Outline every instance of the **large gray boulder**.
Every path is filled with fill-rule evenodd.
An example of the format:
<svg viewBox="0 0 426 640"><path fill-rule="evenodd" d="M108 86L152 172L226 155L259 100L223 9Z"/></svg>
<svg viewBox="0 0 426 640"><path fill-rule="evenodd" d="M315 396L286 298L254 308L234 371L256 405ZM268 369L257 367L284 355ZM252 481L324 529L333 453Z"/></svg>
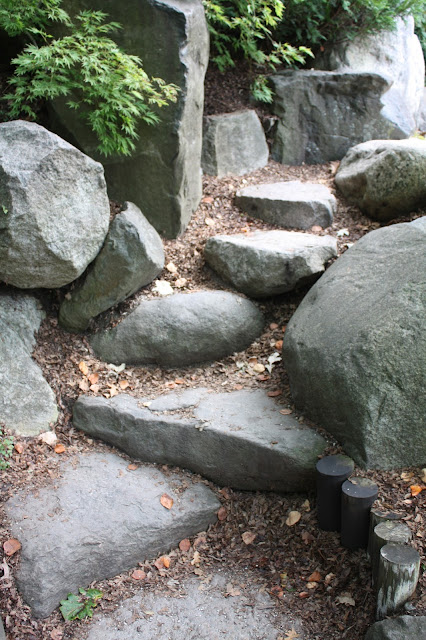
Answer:
<svg viewBox="0 0 426 640"><path fill-rule="evenodd" d="M109 20L118 21L124 28L112 34L113 39L127 52L142 58L144 70L151 76L160 78L179 87L178 101L158 110L160 124L153 126L141 123L139 129L140 138L132 155L101 157L96 149L98 143L91 131L66 104L66 100L58 100L52 105L55 113L54 125L61 134L75 140L78 146L91 156L103 162L110 196L120 202L133 201L161 235L172 238L183 233L200 200L202 191L201 177L202 120L204 96L204 77L208 62L208 32L202 3L198 0L129 0L123 3L112 0L63 0L62 5L71 15L88 8L107 12Z"/></svg>
<svg viewBox="0 0 426 640"><path fill-rule="evenodd" d="M325 58L320 59L322 69L341 72L365 72L379 74L390 81L390 87L382 96L382 115L397 126L407 137L412 134L418 125L423 96L425 75L425 64L422 49L418 38L414 32L414 20L411 15L404 18L398 17L395 22L395 29L364 36L359 36L350 41L345 41L337 45L327 53ZM318 59L315 64L318 68Z"/></svg>
<svg viewBox="0 0 426 640"><path fill-rule="evenodd" d="M426 628L426 616L411 616L406 615L386 620L374 623L368 630L364 640L419 640L425 636Z"/></svg>
<svg viewBox="0 0 426 640"><path fill-rule="evenodd" d="M413 222L391 226L368 233L334 263L311 289L288 324L284 339L283 358L289 377L291 390L296 404L306 415L319 422L341 442L346 452L362 466L369 468L390 468L424 465L426 461L426 443L424 418L426 406L424 391L426 348L424 337L426 328L426 295L424 281L426 266L426 216Z"/></svg>
<svg viewBox="0 0 426 640"><path fill-rule="evenodd" d="M374 219L385 221L413 211L419 207L426 206L426 140L412 138L408 140L392 141L374 140L353 147L343 159L335 178L336 185L349 202L358 206L365 214Z"/></svg>
<svg viewBox="0 0 426 640"><path fill-rule="evenodd" d="M48 616L70 592L76 593L80 587L86 587L93 581L109 578L169 550L183 539L204 530L216 520L216 513L220 503L205 485L193 483L186 489L179 477L174 474L166 476L156 468L141 466L133 471L128 469L128 461L112 454L103 452L81 456L62 465L60 479L55 480L55 486L49 485L33 493L18 492L5 506L11 526L11 532L22 544L20 567L17 573L18 587L26 603L31 606L34 616L40 618ZM173 499L173 505L170 509L163 507L159 499L165 493Z"/></svg>
<svg viewBox="0 0 426 640"><path fill-rule="evenodd" d="M19 435L32 436L49 429L50 424L56 422L58 411L54 393L44 378L40 369L30 356L35 344L35 335L45 315L36 299L29 296L14 296L0 295L0 361L3 365L0 369L0 422Z"/></svg>
<svg viewBox="0 0 426 640"><path fill-rule="evenodd" d="M189 469L219 484L245 490L269 490L281 492L305 491L313 487L315 466L318 456L322 454L326 445L325 440L313 431L297 422L293 416L280 414L278 405L261 390L247 390L228 393L209 393L206 389L162 396L140 407L137 398L122 394L110 400L101 397L81 396L75 404L73 412L73 426L122 449L132 456L147 462L165 463Z"/></svg>
<svg viewBox="0 0 426 640"><path fill-rule="evenodd" d="M205 291L185 294L175 294L166 298L144 301L119 324L111 330L94 335L90 342L96 354L106 362L134 364L158 364L164 366L179 366L206 361L216 360L246 348L262 333L264 321L263 315L252 302L232 293L217 291Z"/></svg>
<svg viewBox="0 0 426 640"><path fill-rule="evenodd" d="M310 234L275 230L273 231L256 231L250 234L222 235L209 238L205 246L204 255L207 263L226 281L249 297L260 298L281 294L314 281L325 269L325 263L332 258L337 256L337 240L330 236L318 236Z"/></svg>
<svg viewBox="0 0 426 640"><path fill-rule="evenodd" d="M93 317L122 301L152 281L162 271L164 264L164 251L161 238L136 205L126 202L124 211L114 218L103 247L93 264L84 282L67 297L60 306L59 322L66 329L73 331L85 331Z"/></svg>
<svg viewBox="0 0 426 640"><path fill-rule="evenodd" d="M21 288L56 288L72 282L80 275L99 252L108 230L110 211L102 166L57 136L37 124L24 121L13 121L0 124L0 280Z"/></svg>
<svg viewBox="0 0 426 640"><path fill-rule="evenodd" d="M323 163L328 161L341 159L352 146L371 139L400 139L408 136L398 125L387 118L382 112L383 107L382 96L390 87L391 81L380 75L373 73L310 71L290 71L282 71L272 76L271 80L275 94L273 106L273 111L279 117L272 150L272 158L279 162L292 165Z"/></svg>
<svg viewBox="0 0 426 640"><path fill-rule="evenodd" d="M269 151L262 125L254 109L236 112L209 116L204 117L202 157L202 168L205 173L222 177L229 174L242 175L263 167L268 163Z"/></svg>
<svg viewBox="0 0 426 640"><path fill-rule="evenodd" d="M287 228L308 229L315 225L325 228L331 225L333 221L333 216L337 206L335 197L325 185L295 181L252 185L237 191L235 201L240 208L250 215L281 227Z"/></svg>

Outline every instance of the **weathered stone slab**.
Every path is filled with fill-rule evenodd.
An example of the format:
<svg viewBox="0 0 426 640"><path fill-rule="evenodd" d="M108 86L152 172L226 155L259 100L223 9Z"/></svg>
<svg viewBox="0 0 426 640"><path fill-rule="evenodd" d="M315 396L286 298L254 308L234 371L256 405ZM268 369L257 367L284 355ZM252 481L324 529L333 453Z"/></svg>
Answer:
<svg viewBox="0 0 426 640"><path fill-rule="evenodd" d="M202 191L201 177L202 120L204 96L204 77L208 62L208 33L202 3L198 0L128 0L124 3L113 0L91 0L90 9L105 11L109 19L118 22L124 27L111 35L122 49L141 58L145 70L150 76L162 78L168 83L175 83L180 89L177 102L157 110L161 121L157 127L141 123L139 130L140 137L133 155L126 157L111 156L105 158L96 152L97 142L90 129L79 120L76 113L66 107L66 101L55 101L56 123L59 131L65 130L85 152L103 162L110 196L120 202L130 201L136 204L159 233L170 238L180 235L185 229L200 200ZM72 15L87 7L86 0L63 0L62 5Z"/></svg>
<svg viewBox="0 0 426 640"><path fill-rule="evenodd" d="M102 245L108 229L110 211L102 166L57 136L37 124L24 121L13 121L0 124L0 279L19 288L57 288L69 283L79 276L96 256Z"/></svg>
<svg viewBox="0 0 426 640"><path fill-rule="evenodd" d="M271 597L256 586L256 574L247 567L244 588L240 586L235 575L226 571L214 574L209 582L203 584L201 580L194 577L186 580L180 585L179 597L147 593L140 594L123 602L117 611L109 615L96 616L91 623L87 640L166 640L216 640L220 638L236 640L269 640L282 636L286 630L293 628L301 634L301 621L279 613ZM229 584L234 585L235 594L230 598L227 592ZM144 615L143 611L153 612L148 616Z"/></svg>
<svg viewBox="0 0 426 640"><path fill-rule="evenodd" d="M202 160L202 168L205 173L222 177L229 174L242 175L263 167L268 163L269 151L262 125L254 109L236 112L209 116L204 117Z"/></svg>
<svg viewBox="0 0 426 640"><path fill-rule="evenodd" d="M20 567L17 574L18 586L26 603L30 605L36 617L47 617L70 591L76 593L79 587L86 587L93 581L111 577L161 553L166 552L181 540L207 528L216 518L215 514L220 504L211 491L203 484L192 484L180 493L181 481L177 475L166 476L158 469L140 466L137 470L127 470L128 461L109 453L92 453L63 464L61 478L52 486L43 487L35 494L26 495L19 493L7 503L6 510L11 523L12 534L22 543ZM171 509L164 508L159 501L165 492L175 501Z"/></svg>
<svg viewBox="0 0 426 640"><path fill-rule="evenodd" d="M398 141L373 140L351 148L341 163L335 179L336 185L349 202L356 205L369 217L383 221L414 211L419 207L426 206L426 140L412 138Z"/></svg>
<svg viewBox="0 0 426 640"><path fill-rule="evenodd" d="M374 623L368 630L364 640L419 640L424 637L426 626L426 616L411 616L406 615L386 620Z"/></svg>
<svg viewBox="0 0 426 640"><path fill-rule="evenodd" d="M264 321L263 315L252 302L232 293L217 291L206 291L184 294L175 294L166 298L144 301L118 325L109 331L94 335L91 339L91 344L96 354L106 362L134 364L147 364L154 363L164 366L177 366L218 359L244 349L262 333Z"/></svg>
<svg viewBox="0 0 426 640"><path fill-rule="evenodd" d="M196 398L192 391L181 394L171 394L154 400L148 407L139 405L138 400L123 393L109 400L101 397L81 396L74 405L73 426L120 448L143 461L171 464L192 470L219 484L247 490L271 490L279 492L305 491L313 487L316 459L323 451L326 443L323 438L311 430L299 424L293 416L280 414L278 405L261 390L215 394L204 390ZM184 406L187 411L183 414L179 413Z"/></svg>
<svg viewBox="0 0 426 640"><path fill-rule="evenodd" d="M72 291L70 299L66 298L61 305L59 315L60 324L65 328L72 331L84 331L92 318L128 297L154 280L164 267L164 248L160 237L135 204L126 202L123 212L117 215L111 224L104 246L91 267L87 276L81 286Z"/></svg>
<svg viewBox="0 0 426 640"><path fill-rule="evenodd" d="M411 223L397 224L368 233L336 261L310 290L288 324L284 339L283 358L289 377L291 390L296 404L309 417L321 424L341 442L345 450L358 464L368 468L393 468L423 465L426 458L425 422L426 400L424 392L426 349L424 337L426 330L426 299L424 281L426 269L426 216Z"/></svg>
<svg viewBox="0 0 426 640"><path fill-rule="evenodd" d="M256 231L250 234L222 235L209 238L205 246L204 254L207 262L225 281L229 282L238 290L250 297L261 298L281 294L314 281L325 269L325 263L333 257L337 256L337 241L334 237L276 230L274 231Z"/></svg>
<svg viewBox="0 0 426 640"><path fill-rule="evenodd" d="M38 330L44 314L37 300L29 296L12 296L0 295L0 361L3 365L0 369L0 422L19 435L32 436L49 429L50 424L56 421L58 412L54 393L44 378L40 369L31 357L31 353L35 344L34 333Z"/></svg>
<svg viewBox="0 0 426 640"><path fill-rule="evenodd" d="M284 71L270 77L275 94L273 110L279 119L273 143L272 154L273 159L284 164L297 165L304 163L314 164L341 159L352 146L370 139L400 139L406 137L406 133L382 114L383 105L382 96L391 86L391 80L374 73L311 71Z"/></svg>
<svg viewBox="0 0 426 640"><path fill-rule="evenodd" d="M414 32L414 20L412 16L406 16L395 20L395 30L381 31L377 33L358 37L342 42L324 54L324 57L316 59L315 64L318 69L319 60L323 69L342 72L348 71L357 72L366 72L378 74L391 81L390 87L382 96L382 115L404 132L406 137L410 136L416 129L424 90L425 64L422 49L418 38Z"/></svg>
<svg viewBox="0 0 426 640"><path fill-rule="evenodd" d="M336 209L336 200L332 193L325 185L295 181L267 184L252 185L239 190L236 195L235 201L238 206L250 215L284 228L307 229L315 225L325 228L331 225L333 221L333 215Z"/></svg>

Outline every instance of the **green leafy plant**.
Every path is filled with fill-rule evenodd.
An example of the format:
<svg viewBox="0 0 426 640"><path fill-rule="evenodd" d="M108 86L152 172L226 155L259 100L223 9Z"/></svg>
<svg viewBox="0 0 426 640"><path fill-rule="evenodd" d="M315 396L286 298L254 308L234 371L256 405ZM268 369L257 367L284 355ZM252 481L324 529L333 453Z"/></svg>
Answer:
<svg viewBox="0 0 426 640"><path fill-rule="evenodd" d="M158 108L176 100L178 89L174 84L166 84L161 78L150 78L144 70L140 59L123 51L107 35L121 27L115 22L105 23L106 14L100 11L82 11L76 16L74 24L68 14L60 8L60 0L23 0L18 8L14 0L0 0L0 26L10 35L24 34L31 42L12 62L16 69L10 81L11 91L4 98L10 101L10 118L24 116L32 120L37 118L33 107L43 99L51 100L60 97L67 98L69 107L78 111L94 132L99 142L98 150L106 156L114 153L129 155L135 147L135 141L139 138L138 125L141 120L149 124L159 123ZM51 22L60 22L69 33L56 39L47 31Z"/></svg>
<svg viewBox="0 0 426 640"><path fill-rule="evenodd" d="M253 96L258 100L266 102L272 102L272 93L262 72L266 68L274 70L280 65L293 65L297 63L304 63L307 55L312 56L311 50L302 45L295 47L290 44L276 41L272 35L272 30L279 24L283 17L284 5L281 0L203 0L212 44L212 60L218 67L221 72L230 66L234 66L237 59L242 57L256 68L256 76L251 88Z"/></svg>
<svg viewBox="0 0 426 640"><path fill-rule="evenodd" d="M60 610L63 617L66 620L82 619L93 616L93 609L97 606L98 602L102 597L103 593L96 589L91 588L86 590L79 587L79 592L80 596L70 593L68 594L67 599L60 601Z"/></svg>
<svg viewBox="0 0 426 640"><path fill-rule="evenodd" d="M11 457L13 449L13 445L14 441L13 437L5 437L3 429L0 425L0 470L5 470L10 466L10 462L7 460Z"/></svg>

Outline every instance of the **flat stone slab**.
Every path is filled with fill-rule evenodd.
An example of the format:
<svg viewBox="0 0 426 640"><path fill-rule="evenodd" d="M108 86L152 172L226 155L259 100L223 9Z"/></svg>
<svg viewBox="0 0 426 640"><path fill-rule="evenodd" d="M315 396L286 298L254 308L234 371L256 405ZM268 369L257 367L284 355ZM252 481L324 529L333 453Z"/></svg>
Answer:
<svg viewBox="0 0 426 640"><path fill-rule="evenodd" d="M262 333L265 318L253 302L232 293L220 291L203 291L185 294L176 294L163 298L144 301L118 325L111 330L94 335L90 342L96 354L105 361L117 364L158 364L164 366L183 366L194 363L217 360L246 348Z"/></svg>
<svg viewBox="0 0 426 640"><path fill-rule="evenodd" d="M56 421L58 414L55 395L43 376L40 368L30 356L35 344L35 336L45 315L39 303L34 297L22 295L0 295L0 360L5 366L0 367L0 421L16 433L23 436L33 436L49 429L50 424Z"/></svg>
<svg viewBox="0 0 426 640"><path fill-rule="evenodd" d="M178 475L166 475L155 468L141 466L135 470L129 470L127 461L113 454L103 453L92 453L64 463L60 480L29 495L21 491L6 504L6 512L11 524L12 535L20 541L22 546L20 566L17 575L18 587L26 603L31 606L35 617L47 617L70 592L76 593L79 587L86 587L93 581L112 577L160 553L165 553L184 539L206 529L215 519L220 504L212 492L202 483L194 484L185 489ZM160 499L165 492L174 500L171 510L162 506Z"/></svg>
<svg viewBox="0 0 426 640"><path fill-rule="evenodd" d="M262 125L254 109L209 116L204 117L203 134L202 163L203 172L221 177L227 175L242 175L263 167L267 164L269 155L268 147Z"/></svg>
<svg viewBox="0 0 426 640"><path fill-rule="evenodd" d="M93 317L122 301L154 280L164 267L164 252L161 238L136 205L126 201L123 211L116 216L112 222L103 247L92 265L84 282L71 293L69 298L65 298L60 307L59 320L61 326L71 331L84 331Z"/></svg>
<svg viewBox="0 0 426 640"><path fill-rule="evenodd" d="M236 205L253 217L261 219L283 228L308 229L315 225L325 228L331 225L333 221L333 216L336 210L336 200L332 193L325 185L295 181L267 184L252 185L238 191L235 199Z"/></svg>
<svg viewBox="0 0 426 640"><path fill-rule="evenodd" d="M325 263L333 257L337 256L337 240L330 236L318 236L311 234L275 230L273 231L256 231L250 234L220 235L209 238L205 246L204 255L207 262L225 281L229 282L238 290L250 297L259 298L282 294L314 281L325 269Z"/></svg>
<svg viewBox="0 0 426 640"><path fill-rule="evenodd" d="M247 571L244 587L240 586L235 575L225 572L215 573L209 583L193 577L176 586L176 596L147 593L142 593L121 603L120 607L111 615L101 615L95 614L86 640L180 640L216 640L220 638L238 640L272 640L283 636L292 629L298 632L297 638L304 639L300 622L278 612L272 598L264 592L259 592L254 584L256 576ZM235 594L230 597L229 588Z"/></svg>
<svg viewBox="0 0 426 640"><path fill-rule="evenodd" d="M178 394L172 393L144 403L124 393L108 400L102 397L81 396L74 405L73 420L74 426L115 446L144 461L175 465L198 473L220 485L247 490L270 490L280 492L306 491L314 486L315 465L326 444L324 439L312 430L299 424L293 416L280 414L280 406L262 390L245 390L228 393L211 393L204 389L197 394L192 390Z"/></svg>
<svg viewBox="0 0 426 640"><path fill-rule="evenodd" d="M406 615L377 622L370 627L365 637L365 640L419 640L425 636L426 626L426 616L411 616Z"/></svg>

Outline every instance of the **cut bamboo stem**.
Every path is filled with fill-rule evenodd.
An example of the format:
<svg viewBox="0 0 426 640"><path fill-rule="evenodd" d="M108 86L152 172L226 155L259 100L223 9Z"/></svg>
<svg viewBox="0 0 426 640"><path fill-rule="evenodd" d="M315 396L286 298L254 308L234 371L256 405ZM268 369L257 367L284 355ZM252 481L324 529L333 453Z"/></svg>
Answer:
<svg viewBox="0 0 426 640"><path fill-rule="evenodd" d="M375 527L371 541L372 578L373 584L374 587L377 583L380 560L380 551L382 547L388 544L397 544L404 545L409 543L412 536L411 531L407 525L401 522L388 520L380 523Z"/></svg>
<svg viewBox="0 0 426 640"><path fill-rule="evenodd" d="M319 526L322 530L329 531L340 531L341 521L341 487L344 481L350 476L354 469L354 461L346 455L337 455L327 456L318 461L316 468L317 500L317 514Z"/></svg>
<svg viewBox="0 0 426 640"><path fill-rule="evenodd" d="M343 546L350 549L367 548L368 540L370 513L371 507L378 495L378 487L374 482L366 478L354 477L345 481L342 486L341 538L341 542Z"/></svg>
<svg viewBox="0 0 426 640"><path fill-rule="evenodd" d="M378 621L398 610L411 596L415 591L419 575L420 565L420 555L413 547L391 544L386 544L380 551L380 559L377 584L378 586L378 595L376 615Z"/></svg>
<svg viewBox="0 0 426 640"><path fill-rule="evenodd" d="M382 522L389 521L397 521L401 519L401 515L395 512L391 511L386 511L380 508L372 508L370 512L369 543L368 541L367 557L371 559L371 547L374 529L376 526Z"/></svg>

